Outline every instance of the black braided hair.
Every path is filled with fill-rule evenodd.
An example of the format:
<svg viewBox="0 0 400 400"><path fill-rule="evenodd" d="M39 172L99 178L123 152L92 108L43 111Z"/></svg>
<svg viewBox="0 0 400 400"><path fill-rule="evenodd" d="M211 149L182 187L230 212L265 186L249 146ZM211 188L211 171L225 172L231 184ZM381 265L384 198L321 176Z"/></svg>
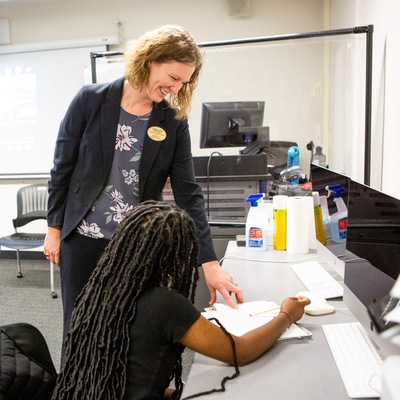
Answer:
<svg viewBox="0 0 400 400"><path fill-rule="evenodd" d="M124 220L115 231L111 240L101 257L89 281L76 301L66 342L64 363L52 399L62 400L71 399L110 399L114 400L123 399L126 386L127 354L129 347L129 325L135 318L137 300L147 288L168 285L193 302L198 276L198 246L194 223L187 213L172 204L163 202L146 201L136 207ZM182 356L183 346L179 346L175 367L171 379L175 378L175 386L179 395L182 389Z"/></svg>

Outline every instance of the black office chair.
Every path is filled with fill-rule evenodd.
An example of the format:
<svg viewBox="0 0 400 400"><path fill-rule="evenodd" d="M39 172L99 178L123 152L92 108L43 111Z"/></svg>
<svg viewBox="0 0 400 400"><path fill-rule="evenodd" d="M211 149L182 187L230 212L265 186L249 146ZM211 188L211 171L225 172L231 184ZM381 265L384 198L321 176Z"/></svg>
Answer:
<svg viewBox="0 0 400 400"><path fill-rule="evenodd" d="M57 372L53 363L47 343L41 332L35 327L26 323L16 323L8 325L0 326L0 399L17 400L29 399L32 400L46 400L50 398L55 387L57 376Z"/></svg>
<svg viewBox="0 0 400 400"><path fill-rule="evenodd" d="M0 253L1 251L1 246L16 250L17 264L17 277L22 278L20 258L20 250L31 249L39 247L44 245L45 233L35 233L19 232L18 228L24 226L33 221L41 219L46 219L48 194L47 185L43 184L33 184L19 189L17 193L17 217L12 220L15 231L13 234L6 236L0 238ZM50 262L50 276L51 296L57 299L57 294L54 289L54 265Z"/></svg>

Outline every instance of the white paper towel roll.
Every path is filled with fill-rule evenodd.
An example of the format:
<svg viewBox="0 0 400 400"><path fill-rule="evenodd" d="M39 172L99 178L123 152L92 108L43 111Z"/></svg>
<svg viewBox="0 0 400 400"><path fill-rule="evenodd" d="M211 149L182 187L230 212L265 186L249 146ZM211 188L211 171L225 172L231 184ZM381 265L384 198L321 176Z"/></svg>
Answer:
<svg viewBox="0 0 400 400"><path fill-rule="evenodd" d="M293 197L288 197L287 202L287 252L290 253L304 254L309 252L310 247L310 228L314 229L311 223L311 217L313 210L313 200L311 196L295 196Z"/></svg>

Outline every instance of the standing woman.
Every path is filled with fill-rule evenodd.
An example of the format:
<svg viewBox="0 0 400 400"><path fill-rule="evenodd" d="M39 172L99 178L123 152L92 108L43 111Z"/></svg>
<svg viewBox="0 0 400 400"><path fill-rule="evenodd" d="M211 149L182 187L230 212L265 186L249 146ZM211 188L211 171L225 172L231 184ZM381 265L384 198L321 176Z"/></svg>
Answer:
<svg viewBox="0 0 400 400"><path fill-rule="evenodd" d="M165 26L142 36L134 46L126 52L127 58L125 76L111 83L87 85L81 88L72 101L60 126L54 154L54 163L49 181L48 230L43 251L50 261L60 266L63 307L64 340L69 327L71 315L75 300L88 280L102 253L109 242L114 231L128 213L146 199L161 200L164 186L169 176L176 204L188 212L194 220L200 245L199 262L204 269L205 279L211 295L211 303L215 302L217 289L233 308L236 304L229 294L235 293L237 302L243 302L242 291L234 284L231 276L219 265L214 251L201 190L195 181L187 116L202 64L201 53L192 36L185 30L176 26Z"/></svg>

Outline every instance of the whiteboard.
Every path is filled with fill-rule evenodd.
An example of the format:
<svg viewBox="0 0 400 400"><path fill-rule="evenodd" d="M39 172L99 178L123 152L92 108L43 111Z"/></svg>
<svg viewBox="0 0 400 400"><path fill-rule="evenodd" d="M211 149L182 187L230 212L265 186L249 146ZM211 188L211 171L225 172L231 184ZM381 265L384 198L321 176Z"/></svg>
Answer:
<svg viewBox="0 0 400 400"><path fill-rule="evenodd" d="M84 72L90 65L90 52L106 51L106 45L98 46L26 52L0 55L0 176L15 175L49 174L52 164L53 154L59 125L72 98L84 83Z"/></svg>

